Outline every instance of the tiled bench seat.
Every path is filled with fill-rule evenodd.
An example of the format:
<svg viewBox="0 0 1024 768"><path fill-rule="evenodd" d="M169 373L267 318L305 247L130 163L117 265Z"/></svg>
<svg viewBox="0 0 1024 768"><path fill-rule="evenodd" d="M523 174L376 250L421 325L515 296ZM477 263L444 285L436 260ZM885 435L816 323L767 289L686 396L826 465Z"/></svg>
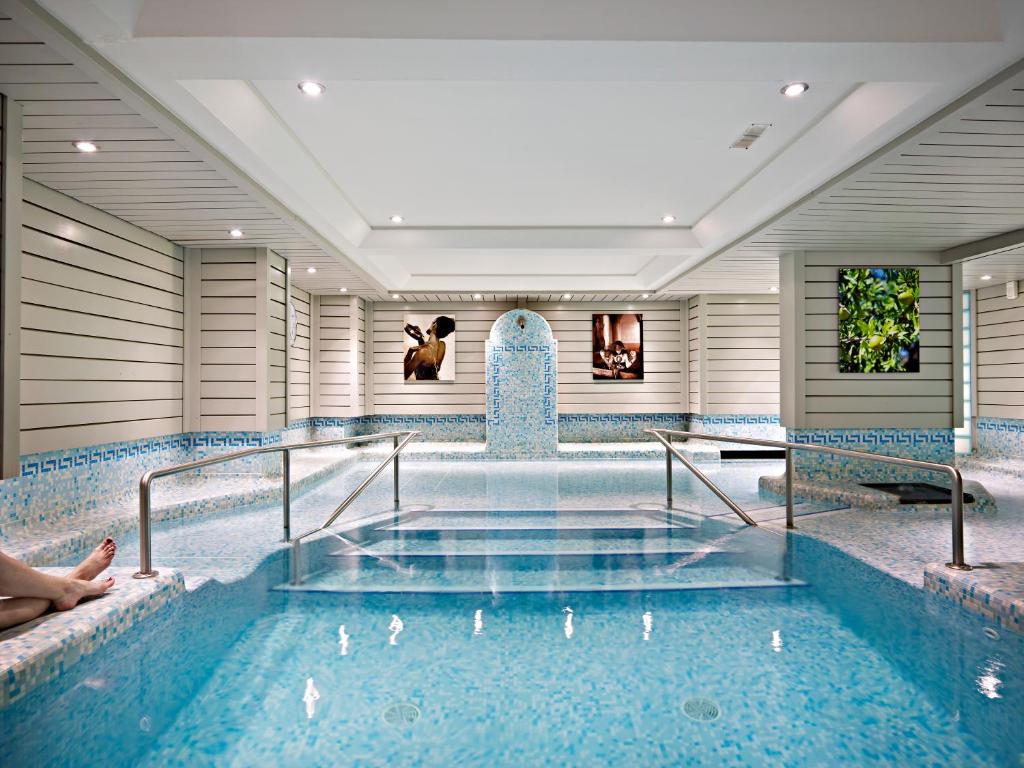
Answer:
<svg viewBox="0 0 1024 768"><path fill-rule="evenodd" d="M19 698L33 688L52 679L184 592L185 585L180 572L164 569L155 579L133 580L131 568L112 568L105 573L116 578L115 586L101 597L81 604L70 611L49 613L31 622L0 632L0 709ZM63 574L70 570L66 568L46 568L47 572Z"/></svg>
<svg viewBox="0 0 1024 768"><path fill-rule="evenodd" d="M947 568L941 563L930 563L925 567L924 582L925 589L951 600L965 609L996 623L1003 628L1018 634L1024 634L1024 563L977 563L972 571L955 571Z"/></svg>
<svg viewBox="0 0 1024 768"><path fill-rule="evenodd" d="M57 563L91 548L105 536L122 537L138 528L138 494L137 490L70 517L55 517L53 523L8 529L0 544L4 552L34 566ZM228 510L243 505L272 503L280 499L280 477L248 474L219 474L160 478L153 483L153 521L184 519ZM323 481L358 459L358 452L343 450L300 453L293 454L291 466L292 494L298 494Z"/></svg>

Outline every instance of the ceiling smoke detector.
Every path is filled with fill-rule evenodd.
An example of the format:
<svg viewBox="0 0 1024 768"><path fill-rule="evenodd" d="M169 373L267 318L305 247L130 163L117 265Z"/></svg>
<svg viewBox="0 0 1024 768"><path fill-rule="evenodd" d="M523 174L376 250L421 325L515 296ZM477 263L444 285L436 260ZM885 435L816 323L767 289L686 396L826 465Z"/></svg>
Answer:
<svg viewBox="0 0 1024 768"><path fill-rule="evenodd" d="M770 123L755 123L749 125L739 137L729 147L733 149L749 149L751 146L771 125Z"/></svg>

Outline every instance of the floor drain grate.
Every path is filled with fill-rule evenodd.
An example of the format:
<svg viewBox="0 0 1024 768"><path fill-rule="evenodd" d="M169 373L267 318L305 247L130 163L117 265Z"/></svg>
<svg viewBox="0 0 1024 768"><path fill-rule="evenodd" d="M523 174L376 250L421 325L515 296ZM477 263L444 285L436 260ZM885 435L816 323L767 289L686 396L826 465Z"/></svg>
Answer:
<svg viewBox="0 0 1024 768"><path fill-rule="evenodd" d="M414 704L407 702L399 702L390 705L383 710L382 715L383 720L390 725L397 727L405 727L410 726L416 722L420 716L420 709Z"/></svg>
<svg viewBox="0 0 1024 768"><path fill-rule="evenodd" d="M709 699L700 697L687 699L683 705L683 711L686 716L693 720L701 722L710 722L718 719L720 715L720 709L717 703Z"/></svg>

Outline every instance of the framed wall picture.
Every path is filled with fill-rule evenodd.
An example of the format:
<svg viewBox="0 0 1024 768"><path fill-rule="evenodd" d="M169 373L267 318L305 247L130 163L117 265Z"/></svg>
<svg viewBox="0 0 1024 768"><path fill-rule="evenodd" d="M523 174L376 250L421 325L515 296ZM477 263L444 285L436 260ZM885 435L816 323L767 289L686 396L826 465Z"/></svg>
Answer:
<svg viewBox="0 0 1024 768"><path fill-rule="evenodd" d="M643 341L643 325L642 314L630 313L626 314L592 314L592 347L593 381L611 380L644 380Z"/></svg>
<svg viewBox="0 0 1024 768"><path fill-rule="evenodd" d="M917 373L920 369L920 289L919 270L911 268L845 268L838 271L838 344L839 370L843 373Z"/></svg>
<svg viewBox="0 0 1024 768"><path fill-rule="evenodd" d="M451 316L410 313L404 316L403 340L404 348L404 381L409 382L455 382L456 321Z"/></svg>

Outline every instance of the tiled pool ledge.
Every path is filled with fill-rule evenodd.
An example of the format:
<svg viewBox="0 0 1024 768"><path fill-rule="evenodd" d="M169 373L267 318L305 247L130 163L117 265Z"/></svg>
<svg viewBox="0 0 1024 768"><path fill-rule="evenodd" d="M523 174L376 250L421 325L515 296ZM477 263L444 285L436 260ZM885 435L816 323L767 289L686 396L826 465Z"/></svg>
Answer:
<svg viewBox="0 0 1024 768"><path fill-rule="evenodd" d="M34 566L56 563L89 549L105 536L121 537L138 529L138 498L137 493L71 519L59 518L50 525L39 525L22 528L0 542L6 553ZM242 506L270 503L280 498L281 482L279 477L243 474L205 475L200 479L188 478L179 481L167 480L154 482L152 517L154 521L184 520L212 514ZM313 488L359 460L359 452L339 451L337 452L293 456L291 470L293 498Z"/></svg>
<svg viewBox="0 0 1024 768"><path fill-rule="evenodd" d="M925 567L924 578L925 589L952 601L966 610L979 615L1012 632L1024 635L1024 563L979 563L970 571L957 571L946 568L943 563L930 563Z"/></svg>
<svg viewBox="0 0 1024 768"><path fill-rule="evenodd" d="M804 480L796 479L794 483L794 495L799 498L864 509L888 509L910 513L924 511L948 510L949 505L934 505L924 504L902 505L894 495L851 482L824 479ZM975 501L965 505L965 514L993 514L997 512L996 501L980 482L964 479L964 490L974 496ZM761 476L759 486L761 490L778 495L785 495L785 475L772 476Z"/></svg>
<svg viewBox="0 0 1024 768"><path fill-rule="evenodd" d="M659 459L664 456L664 449L659 443L653 442L603 442L559 443L555 459L561 461L592 460L628 460ZM484 442L446 442L418 441L409 444L402 454L402 460L425 461L506 461L489 453ZM676 445L680 451L689 458L698 462L719 462L720 452L716 444L705 442L692 441ZM385 457L391 450L390 446L376 445L362 449L364 457ZM523 456L524 460L530 460L529 456ZM539 459L546 462L552 459Z"/></svg>
<svg viewBox="0 0 1024 768"><path fill-rule="evenodd" d="M34 688L57 677L105 644L186 591L184 581L179 571L165 569L154 579L136 580L131 577L132 568L112 568L105 573L116 578L115 586L101 597L81 604L71 611L50 613L33 621L0 633L0 708L5 707ZM62 574L71 569L48 567L47 572Z"/></svg>
<svg viewBox="0 0 1024 768"><path fill-rule="evenodd" d="M958 462L958 467L965 472L989 472L1024 480L1024 458L1005 456L982 456L967 456Z"/></svg>

